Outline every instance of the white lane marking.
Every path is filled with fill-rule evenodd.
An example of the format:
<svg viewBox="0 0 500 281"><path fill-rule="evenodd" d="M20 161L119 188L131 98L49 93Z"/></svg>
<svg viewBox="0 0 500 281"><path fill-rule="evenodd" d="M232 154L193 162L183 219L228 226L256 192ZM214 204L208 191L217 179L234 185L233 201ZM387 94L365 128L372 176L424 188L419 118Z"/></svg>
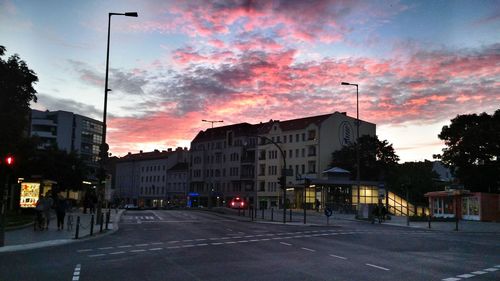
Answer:
<svg viewBox="0 0 500 281"><path fill-rule="evenodd" d="M204 241L207 239L201 238L199 239L195 239L195 241Z"/></svg>
<svg viewBox="0 0 500 281"><path fill-rule="evenodd" d="M138 249L136 250L132 250L129 252L135 252L133 253L139 252L143 252L147 251L143 249Z"/></svg>
<svg viewBox="0 0 500 281"><path fill-rule="evenodd" d="M260 240L263 241L267 241L272 240L268 238L264 238Z"/></svg>
<svg viewBox="0 0 500 281"><path fill-rule="evenodd" d="M457 277L464 278L470 278L476 276L472 274L463 274L461 275L457 275Z"/></svg>
<svg viewBox="0 0 500 281"><path fill-rule="evenodd" d="M186 248L195 247L195 245L189 244L187 245L183 245L179 247Z"/></svg>
<svg viewBox="0 0 500 281"><path fill-rule="evenodd" d="M371 264L366 263L368 264L365 265L372 267L383 270L387 271L391 270L390 269L375 265Z"/></svg>
<svg viewBox="0 0 500 281"><path fill-rule="evenodd" d="M164 249L162 248L153 248L149 249L149 251L156 251Z"/></svg>
<svg viewBox="0 0 500 281"><path fill-rule="evenodd" d="M340 256L331 254L329 256L336 258L342 259L346 260L348 258Z"/></svg>
<svg viewBox="0 0 500 281"><path fill-rule="evenodd" d="M164 243L162 242L153 242L155 243L151 243L151 245L160 245Z"/></svg>
<svg viewBox="0 0 500 281"><path fill-rule="evenodd" d="M195 245L199 247L204 246L208 246L208 244L206 243L199 243L201 244L197 244Z"/></svg>
<svg viewBox="0 0 500 281"><path fill-rule="evenodd" d="M121 246L116 247L118 248L128 248L133 246L131 245L123 245Z"/></svg>
<svg viewBox="0 0 500 281"><path fill-rule="evenodd" d="M500 265L495 265L494 267L500 268Z"/></svg>
<svg viewBox="0 0 500 281"><path fill-rule="evenodd" d="M291 246L292 244L284 242L280 242L280 244L287 245L287 246Z"/></svg>
<svg viewBox="0 0 500 281"><path fill-rule="evenodd" d="M272 240L280 240L284 238L281 237L273 237Z"/></svg>
<svg viewBox="0 0 500 281"><path fill-rule="evenodd" d="M452 277L450 278L442 279L442 281L455 281L462 280L460 278L456 278Z"/></svg>
<svg viewBox="0 0 500 281"><path fill-rule="evenodd" d="M484 269L484 271L493 272L499 270L498 268L486 268L488 269Z"/></svg>
<svg viewBox="0 0 500 281"><path fill-rule="evenodd" d="M230 241L226 242L224 243L226 244L236 244L236 242Z"/></svg>
<svg viewBox="0 0 500 281"><path fill-rule="evenodd" d="M312 252L316 252L316 250L308 248L302 247L301 249Z"/></svg>
<svg viewBox="0 0 500 281"><path fill-rule="evenodd" d="M211 243L211 245L221 245L225 243L216 242L215 243Z"/></svg>
<svg viewBox="0 0 500 281"><path fill-rule="evenodd" d="M173 240L175 241L169 241L168 243L172 244L173 243L177 243L181 241Z"/></svg>
<svg viewBox="0 0 500 281"><path fill-rule="evenodd" d="M102 247L97 249L101 250L105 250L115 248L113 247Z"/></svg>
<svg viewBox="0 0 500 281"><path fill-rule="evenodd" d="M485 274L488 272L482 271L474 271L476 272L471 272L472 274L479 275Z"/></svg>
<svg viewBox="0 0 500 281"><path fill-rule="evenodd" d="M108 254L113 255L123 254L126 252L122 251L117 251L119 252L114 252Z"/></svg>
<svg viewBox="0 0 500 281"><path fill-rule="evenodd" d="M106 254L95 254L91 255L88 255L88 257L96 257L103 256Z"/></svg>
<svg viewBox="0 0 500 281"><path fill-rule="evenodd" d="M241 241L237 241L235 242L242 243L247 243L250 241L246 240L239 240Z"/></svg>
<svg viewBox="0 0 500 281"><path fill-rule="evenodd" d="M80 250L77 250L77 252L86 252L93 251L93 249L84 249Z"/></svg>
<svg viewBox="0 0 500 281"><path fill-rule="evenodd" d="M75 267L73 274L72 281L78 281L80 277L81 264L77 264Z"/></svg>
<svg viewBox="0 0 500 281"><path fill-rule="evenodd" d="M135 246L141 247L149 245L150 244L144 243L142 244L135 244Z"/></svg>
<svg viewBox="0 0 500 281"><path fill-rule="evenodd" d="M169 246L171 247L167 247L167 249L178 249L181 247L177 246Z"/></svg>
<svg viewBox="0 0 500 281"><path fill-rule="evenodd" d="M252 242L256 242L261 241L257 239L253 239L248 241Z"/></svg>

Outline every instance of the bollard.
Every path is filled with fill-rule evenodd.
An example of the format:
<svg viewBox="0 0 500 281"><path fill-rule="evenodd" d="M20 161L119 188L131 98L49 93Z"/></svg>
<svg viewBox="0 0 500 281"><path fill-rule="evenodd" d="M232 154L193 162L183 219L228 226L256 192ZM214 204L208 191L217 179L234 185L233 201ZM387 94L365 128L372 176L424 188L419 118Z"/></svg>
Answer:
<svg viewBox="0 0 500 281"><path fill-rule="evenodd" d="M290 222L292 222L292 209L290 209L289 218L290 216Z"/></svg>
<svg viewBox="0 0 500 281"><path fill-rule="evenodd" d="M106 215L106 224L105 228L106 230L110 229L108 227L108 225L110 221L110 211L109 209Z"/></svg>
<svg viewBox="0 0 500 281"><path fill-rule="evenodd" d="M428 219L428 228L431 229L431 217L429 214Z"/></svg>
<svg viewBox="0 0 500 281"><path fill-rule="evenodd" d="M94 235L93 234L94 222L94 216L92 213L91 217L90 228L90 236Z"/></svg>
<svg viewBox="0 0 500 281"><path fill-rule="evenodd" d="M271 208L271 221L274 221L274 215L273 217L274 208Z"/></svg>
<svg viewBox="0 0 500 281"><path fill-rule="evenodd" d="M80 216L77 216L76 225L75 235L75 239L78 239L79 235L80 220Z"/></svg>
<svg viewBox="0 0 500 281"><path fill-rule="evenodd" d="M104 232L103 231L104 219L104 214L105 213L101 212L100 221L100 233Z"/></svg>
<svg viewBox="0 0 500 281"><path fill-rule="evenodd" d="M260 218L264 219L264 208L262 208L262 217Z"/></svg>

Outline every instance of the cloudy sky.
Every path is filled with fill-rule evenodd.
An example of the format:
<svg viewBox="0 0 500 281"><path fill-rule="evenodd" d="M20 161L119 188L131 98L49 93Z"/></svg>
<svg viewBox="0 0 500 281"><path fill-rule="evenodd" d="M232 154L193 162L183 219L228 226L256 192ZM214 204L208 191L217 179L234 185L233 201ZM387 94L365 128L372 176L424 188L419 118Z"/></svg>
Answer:
<svg viewBox="0 0 500 281"><path fill-rule="evenodd" d="M108 13L138 12L139 17L112 16L111 29L110 68L108 111L108 140L112 154L120 156L128 153L188 145L196 133L209 127L202 119L224 120L224 125L242 122L257 123L273 119L284 120L341 111L356 117L356 95L354 87L340 86L341 81L360 84L360 118L376 124L378 137L392 143L402 161L422 161L441 151L443 144L437 137L442 127L458 114L487 112L491 114L500 107L500 1L309 1L303 0L207 1L155 1L141 0L99 1L30 1L0 0L0 45L6 46L8 55L18 53L38 75L40 81L36 84L39 100L32 108L46 110L65 110L102 120Z"/></svg>

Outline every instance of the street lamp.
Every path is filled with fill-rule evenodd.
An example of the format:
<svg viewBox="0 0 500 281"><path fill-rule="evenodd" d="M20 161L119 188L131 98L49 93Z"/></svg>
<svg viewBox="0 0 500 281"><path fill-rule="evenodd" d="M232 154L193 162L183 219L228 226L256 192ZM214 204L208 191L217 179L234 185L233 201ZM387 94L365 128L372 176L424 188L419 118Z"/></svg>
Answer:
<svg viewBox="0 0 500 281"><path fill-rule="evenodd" d="M267 137L263 136L259 136L259 137L268 141L277 147L279 150L283 159L284 168L281 171L281 175L279 179L281 188L283 189L283 223L286 223L286 168L286 155L278 143Z"/></svg>
<svg viewBox="0 0 500 281"><path fill-rule="evenodd" d="M360 158L359 137L359 128L360 124L359 115L359 95L358 84L356 84L345 82L341 82L341 85L348 86L355 86L356 88L356 112L357 110L356 117L357 138L356 141L356 153L357 169L356 173L357 191L357 199L358 213L360 209Z"/></svg>
<svg viewBox="0 0 500 281"><path fill-rule="evenodd" d="M112 90L108 88L109 59L110 35L111 16L116 15L121 15L129 17L138 17L137 12L128 12L124 13L108 13L108 22L107 45L106 61L105 78L104 101L103 119L102 140L100 150L100 168L98 190L98 195L97 218L96 222L101 223L101 215L102 211L101 206L103 201L103 197L105 177L105 162L108 155L108 151L109 147L106 142L107 116L107 104L108 92Z"/></svg>
<svg viewBox="0 0 500 281"><path fill-rule="evenodd" d="M202 122L207 122L211 123L213 129L214 123L221 123L225 121L221 120L207 120L203 119Z"/></svg>

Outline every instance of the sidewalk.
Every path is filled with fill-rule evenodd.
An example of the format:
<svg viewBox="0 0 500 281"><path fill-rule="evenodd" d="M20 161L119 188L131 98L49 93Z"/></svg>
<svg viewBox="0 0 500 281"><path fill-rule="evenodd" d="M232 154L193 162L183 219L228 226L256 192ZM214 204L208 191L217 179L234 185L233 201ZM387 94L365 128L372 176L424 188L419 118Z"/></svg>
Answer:
<svg viewBox="0 0 500 281"><path fill-rule="evenodd" d="M52 213L48 230L39 231L35 231L32 224L25 227L12 230L5 231L5 246L0 248L0 252L7 252L38 248L75 242L93 237L97 237L114 232L118 229L118 222L124 210L115 211L113 208L110 213L110 219L108 225L108 231L104 222L101 232L100 231L101 226L94 223L92 236L90 235L91 229L91 213L83 214L81 210L77 209L76 211L67 213L65 219L65 225L64 230L57 230L57 220L54 212ZM80 226L78 230L78 239L75 239L77 227L76 226L78 217L80 217ZM71 217L73 221L72 225L72 229L68 229L68 221ZM103 209L104 214L107 213L107 209ZM106 220L106 215L104 216L104 221Z"/></svg>
<svg viewBox="0 0 500 281"><path fill-rule="evenodd" d="M460 220L458 226L458 231L456 231L456 222L431 222L431 228L429 229L427 221L418 222L410 221L408 227L406 217L391 216L391 220L387 220L381 224L388 225L423 229L434 231L452 232L473 233L485 233L500 234L500 223L496 222L488 222L470 221ZM272 215L270 209L264 211L264 219L262 219L262 210L257 210L256 218L254 218L254 222L267 223L272 223L283 224L283 209L273 210ZM306 210L306 225L313 226L327 226L327 219L323 211L317 212L313 210ZM357 221L356 222L369 224L372 222L365 220L357 220L354 214L339 214L335 213L328 219L328 225L338 225L339 220ZM286 224L291 225L303 225L303 210L292 209L292 219L290 222L290 213L287 209L286 218ZM238 210L223 208L214 208L216 212L238 217ZM240 218L246 217L251 220L247 209L244 214L240 210ZM273 220L271 222L271 216Z"/></svg>

